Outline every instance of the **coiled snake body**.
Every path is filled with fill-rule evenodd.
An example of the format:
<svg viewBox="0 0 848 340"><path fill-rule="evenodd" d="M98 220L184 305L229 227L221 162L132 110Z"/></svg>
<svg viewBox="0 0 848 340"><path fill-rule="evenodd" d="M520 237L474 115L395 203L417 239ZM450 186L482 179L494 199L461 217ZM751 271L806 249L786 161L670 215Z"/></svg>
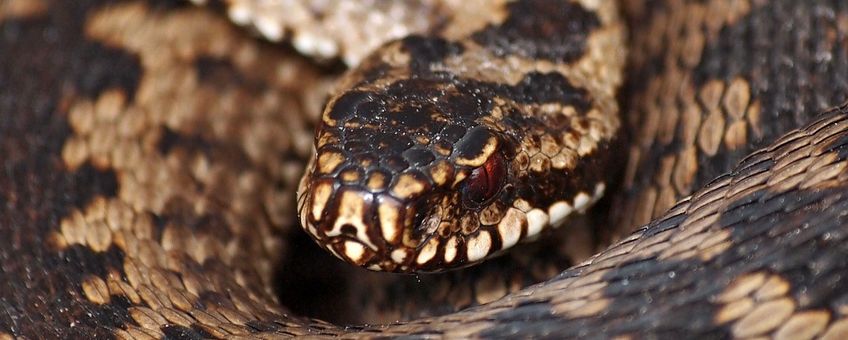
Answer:
<svg viewBox="0 0 848 340"><path fill-rule="evenodd" d="M334 82L331 67L317 66L280 47L251 39L210 11L169 2L12 0L0 4L0 193L0 337L61 338L103 337L160 338L327 336L500 337L601 337L750 336L843 338L848 333L846 266L846 149L848 74L848 6L838 1L631 1L618 10L611 1L454 2L410 4L408 11L376 1L375 14L359 22L392 26L390 17L410 25L377 30L405 37L364 58L367 43L326 40L297 15L345 22L336 15L356 8L289 8L289 24L251 2L227 2L229 16L239 23L250 23L268 38L278 39L291 30L293 46L307 53L335 55L359 67ZM298 237L298 211L308 232L339 257L364 266L394 271L433 270L472 263L535 234L571 210L580 210L603 192L611 196L605 238L621 240L546 281L526 288L500 287L510 295L451 314L380 325L340 326L294 314L278 301L293 293L275 286L278 278L296 276L279 268L281 256L297 259L299 253L286 239ZM305 158L313 153L311 127L318 125L317 156L294 199ZM609 179L600 170L625 163L620 180ZM623 86L625 21L629 30L626 82ZM320 108L327 92L333 93L323 114L313 119ZM417 24L432 17L434 26Z"/></svg>

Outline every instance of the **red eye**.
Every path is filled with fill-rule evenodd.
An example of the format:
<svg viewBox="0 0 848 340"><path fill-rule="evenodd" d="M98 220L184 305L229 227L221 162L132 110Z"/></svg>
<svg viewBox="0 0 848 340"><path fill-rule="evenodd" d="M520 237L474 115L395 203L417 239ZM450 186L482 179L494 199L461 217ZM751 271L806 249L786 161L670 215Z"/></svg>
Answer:
<svg viewBox="0 0 848 340"><path fill-rule="evenodd" d="M463 197L467 204L472 207L479 207L483 205L493 198L500 190L503 184L506 174L505 163L503 157L499 152L495 152L482 166L474 169L467 180L463 189Z"/></svg>

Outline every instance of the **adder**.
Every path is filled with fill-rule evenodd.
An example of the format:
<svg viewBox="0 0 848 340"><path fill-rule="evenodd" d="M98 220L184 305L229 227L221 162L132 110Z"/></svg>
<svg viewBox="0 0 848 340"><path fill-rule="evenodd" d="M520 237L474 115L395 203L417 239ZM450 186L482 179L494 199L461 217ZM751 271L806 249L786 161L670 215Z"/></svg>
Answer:
<svg viewBox="0 0 848 340"><path fill-rule="evenodd" d="M293 336L386 337L713 337L842 338L846 336L846 156L848 120L848 5L838 1L680 0L632 1L484 1L323 3L230 1L200 9L181 2L6 0L0 7L0 154L3 170L0 181L0 338L269 338ZM381 324L338 325L294 313L285 302L294 290L278 284L305 280L281 263L312 264L290 240L307 234L340 259L377 271L441 271L474 264L551 234L580 224L578 212L594 212L591 241L613 242L592 255L582 242L566 243L578 263L533 286L488 283L499 298L447 314ZM352 284L329 280L329 290ZM314 298L331 309L339 301ZM250 29L234 28L221 14ZM251 29L272 42L250 38Z"/></svg>

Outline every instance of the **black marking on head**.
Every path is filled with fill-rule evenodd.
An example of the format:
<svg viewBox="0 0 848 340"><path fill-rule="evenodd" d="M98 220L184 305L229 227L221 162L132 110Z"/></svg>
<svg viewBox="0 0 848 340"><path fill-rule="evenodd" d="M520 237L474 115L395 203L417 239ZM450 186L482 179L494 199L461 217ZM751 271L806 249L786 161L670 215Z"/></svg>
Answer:
<svg viewBox="0 0 848 340"><path fill-rule="evenodd" d="M591 107L592 99L586 90L576 87L560 74L531 72L515 85L501 84L458 78L446 73L424 73L417 77L395 81L384 90L365 92L355 90L344 94L334 103L328 114L329 118L337 121L336 130L348 124L346 131L338 131L343 143L355 140L362 144L350 144L355 149L371 149L375 146L401 152L412 146L398 136L420 134L430 140L444 140L452 142L467 138L467 129L480 126L477 120L491 113L492 98L499 97L521 104L557 103L574 106L577 111L584 111ZM474 139L478 143L483 141Z"/></svg>
<svg viewBox="0 0 848 340"><path fill-rule="evenodd" d="M466 128L462 126L456 125L446 125L439 134L440 138L443 140L451 142L456 142L466 134Z"/></svg>
<svg viewBox="0 0 848 340"><path fill-rule="evenodd" d="M496 26L489 26L472 36L475 41L491 50L495 55L502 56L513 54L535 59L545 59L557 62L570 62L578 59L584 54L585 42L591 31L600 26L599 20L595 14L586 10L576 2L568 2L552 0L524 0L508 4L509 15L504 22Z"/></svg>
<svg viewBox="0 0 848 340"><path fill-rule="evenodd" d="M409 164L402 156L394 154L396 155L388 155L381 158L380 164L387 169L395 173L399 173L404 170L406 170L409 166Z"/></svg>
<svg viewBox="0 0 848 340"><path fill-rule="evenodd" d="M583 111L588 109L591 105L591 99L589 93L584 89L576 87L566 78L561 73L550 73L530 72L517 84L511 88L511 96L508 97L520 103L534 104L532 103L560 103L574 105L578 110Z"/></svg>
<svg viewBox="0 0 848 340"><path fill-rule="evenodd" d="M365 84L370 84L377 80L387 76L387 73L393 68L389 64L381 60L366 59L362 62L363 64L364 69L361 75L361 80L357 84L357 86ZM368 62L368 67L364 66Z"/></svg>
<svg viewBox="0 0 848 340"><path fill-rule="evenodd" d="M385 106L374 99L370 93L358 91L349 91L336 101L328 115L330 118L339 122L344 122L354 117L369 116L373 116L378 115Z"/></svg>
<svg viewBox="0 0 848 340"><path fill-rule="evenodd" d="M413 148L403 152L403 156L407 162L414 166L419 167L427 165L431 163L435 158L432 152L426 149L418 148Z"/></svg>
<svg viewBox="0 0 848 340"><path fill-rule="evenodd" d="M394 105L381 112L385 114L373 117L372 122L383 121L388 125L382 128L392 130L393 132L411 135L415 133L430 134L444 126L444 116L452 112L446 112L441 101L446 90L442 84L430 80L420 79L406 79L394 83L385 90L385 103L393 103L388 105Z"/></svg>
<svg viewBox="0 0 848 340"><path fill-rule="evenodd" d="M461 54L464 49L462 45L458 43L448 41L442 38L434 37L425 37L418 35L413 35L405 38L401 41L403 50L409 53L411 61L410 66L416 73L428 70L430 66L441 61L448 56Z"/></svg>
<svg viewBox="0 0 848 340"><path fill-rule="evenodd" d="M479 156L483 151L489 140L493 135L489 130L482 126L478 126L468 131L463 138L456 143L454 149L454 154L458 157L469 159L473 159Z"/></svg>
<svg viewBox="0 0 848 340"><path fill-rule="evenodd" d="M337 137L342 147L339 151L344 154L348 164L356 164L357 160L368 158L376 160L364 170L369 171L376 166L394 173L410 168L422 169L436 160L449 157L443 153L437 153L434 148L444 149L463 137L469 128L477 125L477 120L490 112L491 102L469 86L457 87L458 79L434 79L430 77L399 80L383 89L370 92L352 91L342 95L329 110L328 117L337 122L332 126L322 126Z"/></svg>

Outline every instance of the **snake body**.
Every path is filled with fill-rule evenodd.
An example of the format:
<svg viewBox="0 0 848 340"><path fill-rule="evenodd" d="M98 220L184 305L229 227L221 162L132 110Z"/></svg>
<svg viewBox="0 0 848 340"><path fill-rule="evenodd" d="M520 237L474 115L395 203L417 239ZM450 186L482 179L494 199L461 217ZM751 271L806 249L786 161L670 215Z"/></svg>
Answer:
<svg viewBox="0 0 848 340"><path fill-rule="evenodd" d="M380 71L344 76L325 114L317 119L306 113L319 111L327 71L283 50L248 38L208 11L167 2L93 1L12 1L0 5L0 157L2 161L0 227L0 337L57 338L204 338L315 336L371 337L404 335L414 337L726 337L843 338L846 334L846 209L848 105L843 104L848 88L848 8L840 1L634 1L623 4L625 17L608 22L599 13L596 24L573 26L583 43L609 24L630 26L627 82L621 94L599 90L616 82L597 84L556 75L556 63L545 73L516 72L511 91L483 77L506 77L448 63L450 55L466 54L478 44L511 42L490 51L493 63L534 46L529 40L463 40L467 34L434 38L427 32L398 41L362 61L363 69ZM487 117L495 107L527 109L546 101L555 112L622 114L620 132L631 139L621 192L610 202L612 245L545 282L516 291L495 301L451 314L380 325L340 326L293 314L274 296L275 267L281 254L296 257L282 240L297 233L297 213L295 192L305 160L311 153L311 125L336 128L333 108L351 97L361 104L392 88L380 79L424 82L422 89L460 97L478 88L491 99L455 101ZM540 92L525 95L536 103L521 103L513 91L529 73L534 80L568 82L581 94L566 106L561 99L544 101ZM410 94L412 99L386 107L413 111L403 103L420 103L415 108L446 115L446 103ZM494 153L456 146L451 154L474 150L467 160L481 159L452 170L469 176ZM514 12L489 17L482 11L466 23L475 30L495 26ZM521 210L520 194L506 195L502 189L482 197ZM499 148L508 178L514 178L516 153ZM497 121L473 118L465 127L501 131ZM563 2L588 14L607 1ZM564 191L526 202L543 205L577 194ZM580 191L593 192L599 179L589 166ZM365 258L344 245L330 248L353 262ZM507 242L499 229L486 253L490 255ZM458 234L444 234L435 254L445 260L447 242ZM434 140L414 141L416 148L436 153ZM599 93L624 98L621 107L599 99ZM414 77L395 74L426 66L430 70ZM380 269L407 271L413 262L406 268L379 261ZM496 141L520 149L521 137ZM346 124L366 129L370 122L347 119ZM427 271L436 262L418 261L422 253L411 257ZM327 149L318 148L317 170ZM435 65L463 80L433 71ZM275 32L265 20L261 32ZM350 228L338 227L353 242ZM542 60L545 54L523 55Z"/></svg>

